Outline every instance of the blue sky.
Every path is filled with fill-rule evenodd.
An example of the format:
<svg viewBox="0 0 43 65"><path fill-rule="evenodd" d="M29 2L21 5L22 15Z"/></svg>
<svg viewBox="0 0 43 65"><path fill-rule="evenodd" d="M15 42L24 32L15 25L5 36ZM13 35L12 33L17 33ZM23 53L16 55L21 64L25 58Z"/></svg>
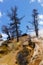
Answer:
<svg viewBox="0 0 43 65"><path fill-rule="evenodd" d="M8 12L12 11L11 10L11 7L17 6L18 8L18 13L17 11L19 19L20 17L25 16L21 21L21 27L20 28L23 32L24 34L26 32L26 28L27 24L29 25L28 21L32 21L32 12L34 8L38 10L39 16L39 26L42 31L43 25L43 0L0 0L0 32L1 34L1 29L2 25L9 25L7 24L11 22L8 16L7 17Z"/></svg>

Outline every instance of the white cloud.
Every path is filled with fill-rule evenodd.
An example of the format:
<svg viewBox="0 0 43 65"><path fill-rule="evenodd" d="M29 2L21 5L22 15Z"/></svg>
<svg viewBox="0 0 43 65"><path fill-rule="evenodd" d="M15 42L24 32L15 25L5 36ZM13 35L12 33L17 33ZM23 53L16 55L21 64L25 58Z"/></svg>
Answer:
<svg viewBox="0 0 43 65"><path fill-rule="evenodd" d="M32 3L36 1L42 6L43 6L43 0L30 0L30 3Z"/></svg>
<svg viewBox="0 0 43 65"><path fill-rule="evenodd" d="M40 21L39 24L42 25L43 25L43 21Z"/></svg>
<svg viewBox="0 0 43 65"><path fill-rule="evenodd" d="M43 14L39 14L38 18L39 16L39 24L42 25L43 25Z"/></svg>
<svg viewBox="0 0 43 65"><path fill-rule="evenodd" d="M30 3L35 2L35 0L30 0Z"/></svg>
<svg viewBox="0 0 43 65"><path fill-rule="evenodd" d="M8 35L7 35L3 33L1 33L2 35L2 39L5 40L7 39Z"/></svg>
<svg viewBox="0 0 43 65"><path fill-rule="evenodd" d="M42 29L40 30L39 31L39 36L43 37L43 29Z"/></svg>
<svg viewBox="0 0 43 65"><path fill-rule="evenodd" d="M1 17L7 15L5 13L0 11L0 19Z"/></svg>
<svg viewBox="0 0 43 65"><path fill-rule="evenodd" d="M35 0L30 0L30 3L35 2Z"/></svg>
<svg viewBox="0 0 43 65"><path fill-rule="evenodd" d="M2 35L3 37L7 37L7 35L2 33Z"/></svg>
<svg viewBox="0 0 43 65"><path fill-rule="evenodd" d="M38 0L38 4L39 2L42 7L43 5L43 0Z"/></svg>
<svg viewBox="0 0 43 65"><path fill-rule="evenodd" d="M38 0L39 4L42 0Z"/></svg>
<svg viewBox="0 0 43 65"><path fill-rule="evenodd" d="M40 3L42 3L43 1L43 0L30 0L30 2L35 2L36 1Z"/></svg>
<svg viewBox="0 0 43 65"><path fill-rule="evenodd" d="M2 13L0 11L0 19L2 17Z"/></svg>
<svg viewBox="0 0 43 65"><path fill-rule="evenodd" d="M0 0L0 2L3 2L3 0Z"/></svg>
<svg viewBox="0 0 43 65"><path fill-rule="evenodd" d="M39 3L42 3L43 1L43 0L38 0Z"/></svg>
<svg viewBox="0 0 43 65"><path fill-rule="evenodd" d="M43 14L39 14L39 19L43 20Z"/></svg>
<svg viewBox="0 0 43 65"><path fill-rule="evenodd" d="M43 7L43 4L40 5Z"/></svg>

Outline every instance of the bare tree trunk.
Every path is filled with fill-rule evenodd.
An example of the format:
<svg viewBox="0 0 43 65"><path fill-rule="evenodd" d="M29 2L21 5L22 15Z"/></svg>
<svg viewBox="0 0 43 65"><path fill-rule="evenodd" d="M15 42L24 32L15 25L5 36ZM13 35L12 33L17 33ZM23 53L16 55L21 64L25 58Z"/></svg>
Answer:
<svg viewBox="0 0 43 65"><path fill-rule="evenodd" d="M38 36L38 16L37 9L36 11L34 8L33 13L34 22L33 22L35 30L36 36L37 38Z"/></svg>

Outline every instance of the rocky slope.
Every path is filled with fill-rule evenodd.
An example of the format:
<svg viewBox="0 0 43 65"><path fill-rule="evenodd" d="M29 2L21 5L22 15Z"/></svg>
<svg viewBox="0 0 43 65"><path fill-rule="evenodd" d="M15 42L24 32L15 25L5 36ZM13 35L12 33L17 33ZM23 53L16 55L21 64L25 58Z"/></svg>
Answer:
<svg viewBox="0 0 43 65"><path fill-rule="evenodd" d="M18 62L17 60L18 52L22 51L23 53L23 45L27 45L26 48L28 49L29 53L27 57L26 57L28 61L27 65L43 65L43 40L38 38L32 38L32 41L35 42L35 48L34 49L30 46L28 44L28 36L23 36L20 38L20 42L17 43L16 40L12 40L12 42L8 44L8 50L9 52L8 53L3 55L0 59L0 65L18 65L19 60ZM31 51L31 52L30 53L30 51ZM24 52L24 54L25 54L25 53Z"/></svg>

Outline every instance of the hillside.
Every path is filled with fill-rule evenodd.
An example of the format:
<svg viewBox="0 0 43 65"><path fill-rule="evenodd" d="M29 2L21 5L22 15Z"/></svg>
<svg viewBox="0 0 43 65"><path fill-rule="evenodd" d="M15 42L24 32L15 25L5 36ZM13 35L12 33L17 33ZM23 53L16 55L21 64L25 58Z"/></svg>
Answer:
<svg viewBox="0 0 43 65"><path fill-rule="evenodd" d="M27 62L27 65L43 65L43 39L40 38L36 38L36 37L33 38L33 36L31 40L32 40L32 42L34 42L35 43L35 48L33 48L32 46L28 45L29 42L28 42L29 36L25 35L24 36L20 37L20 41L17 44L16 39L13 40L10 40L10 42L9 43L7 42L8 46L5 46L5 45L4 46L3 45L0 47L0 51L3 51L7 53L2 53L0 52L0 65L19 65L19 60L17 60L20 52L22 54L23 53L24 56L27 54L27 56L24 58L27 59L28 62ZM23 48L24 45L26 46ZM6 42L3 42L5 44ZM24 52L26 52L25 54ZM25 51L25 50L27 50ZM28 52L30 52L28 53ZM23 50L24 50L24 51ZM22 64L23 65L23 64ZM25 65L26 65L26 64Z"/></svg>

